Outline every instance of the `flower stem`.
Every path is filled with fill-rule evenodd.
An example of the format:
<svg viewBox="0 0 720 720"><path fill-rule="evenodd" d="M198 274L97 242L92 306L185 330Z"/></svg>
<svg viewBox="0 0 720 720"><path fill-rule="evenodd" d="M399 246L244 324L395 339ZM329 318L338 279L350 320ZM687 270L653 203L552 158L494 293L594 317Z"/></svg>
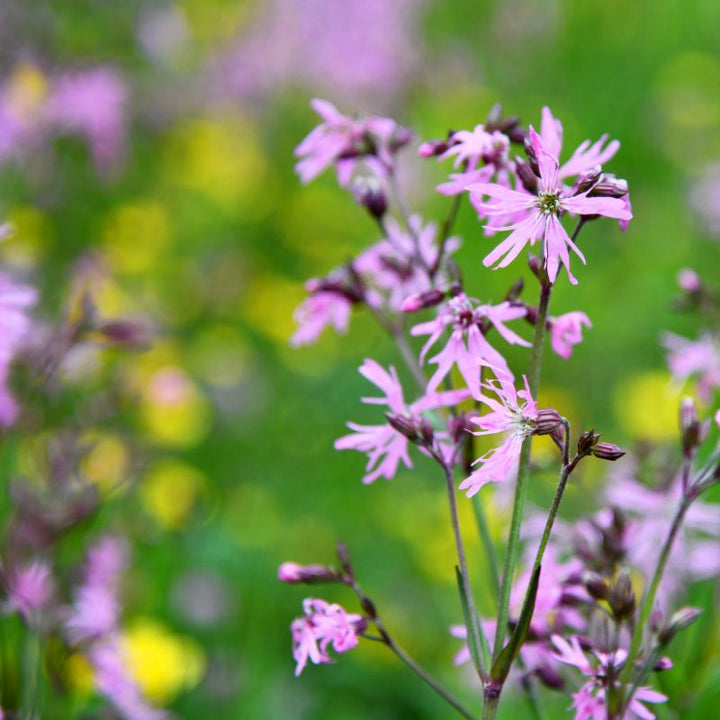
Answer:
<svg viewBox="0 0 720 720"><path fill-rule="evenodd" d="M500 585L497 555L490 533L486 515L479 493L473 496L472 503L476 521L481 541L486 551L493 592L495 600L499 591Z"/></svg>
<svg viewBox="0 0 720 720"><path fill-rule="evenodd" d="M474 716L448 691L434 678L406 653L395 641L386 630L378 617L374 621L377 628L381 635L382 642L395 653L400 660L449 704L456 709L458 713L469 720L474 720Z"/></svg>
<svg viewBox="0 0 720 720"><path fill-rule="evenodd" d="M498 609L497 625L493 656L493 661L497 659L503 647L508 624L510 592L519 554L520 529L527 492L529 473L531 442L531 436L527 436L523 442L519 462L517 482L507 548L505 555ZM539 385L543 348L546 331L546 324L552 285L546 283L542 283L532 346L530 364L528 372L528 383L532 397L536 398Z"/></svg>
<svg viewBox="0 0 720 720"><path fill-rule="evenodd" d="M448 213L443 222L441 228L438 249L437 259L430 269L430 274L432 280L434 278L442 264L445 246L453 227L457 216L462 199L462 193L454 196L449 208Z"/></svg>

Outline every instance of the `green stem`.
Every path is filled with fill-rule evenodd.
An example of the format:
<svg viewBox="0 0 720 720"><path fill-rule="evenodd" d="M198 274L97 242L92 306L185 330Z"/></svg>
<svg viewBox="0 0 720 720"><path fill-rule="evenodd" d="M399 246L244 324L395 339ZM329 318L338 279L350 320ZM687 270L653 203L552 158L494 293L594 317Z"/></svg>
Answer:
<svg viewBox="0 0 720 720"><path fill-rule="evenodd" d="M476 648L481 648L482 652L479 659L480 665L478 669L481 680L485 682L489 665L489 659L490 653L487 639L480 625L472 591L459 521L452 470L444 461L440 455L433 453L434 457L444 470L450 513L459 565L462 578L463 586L470 617L470 625L467 629L469 635L468 639L470 643L470 634Z"/></svg>
<svg viewBox="0 0 720 720"><path fill-rule="evenodd" d="M520 529L527 492L529 473L531 442L531 436L527 436L523 443L520 456L516 489L507 548L505 556L499 602L493 658L495 662L503 648L508 625L509 609L509 599L519 553L520 539ZM527 377L531 395L536 399L538 391L548 311L552 285L546 283L542 283L532 346L530 364Z"/></svg>
<svg viewBox="0 0 720 720"><path fill-rule="evenodd" d="M487 556L493 592L496 600L500 589L499 571L497 555L490 533L484 508L479 493L473 496L472 503L480 538L485 549Z"/></svg>
<svg viewBox="0 0 720 720"><path fill-rule="evenodd" d="M449 208L448 213L443 222L440 234L437 259L430 269L430 274L432 280L441 266L446 244L456 220L459 209L464 193L462 193L454 196Z"/></svg>
<svg viewBox="0 0 720 720"><path fill-rule="evenodd" d="M625 666L620 677L621 687L629 681L640 647L645 629L651 615L660 582L664 573L670 553L687 511L696 495L691 494L684 497L675 514L670 530L660 553L650 585L645 593L637 622L635 626ZM624 707L631 701L632 695L625 697Z"/></svg>
<svg viewBox="0 0 720 720"><path fill-rule="evenodd" d="M474 716L448 691L434 678L400 647L390 635L385 628L378 617L374 621L377 628L381 635L381 641L396 654L398 658L424 682L429 686L449 704L457 710L461 715L469 720L474 720Z"/></svg>

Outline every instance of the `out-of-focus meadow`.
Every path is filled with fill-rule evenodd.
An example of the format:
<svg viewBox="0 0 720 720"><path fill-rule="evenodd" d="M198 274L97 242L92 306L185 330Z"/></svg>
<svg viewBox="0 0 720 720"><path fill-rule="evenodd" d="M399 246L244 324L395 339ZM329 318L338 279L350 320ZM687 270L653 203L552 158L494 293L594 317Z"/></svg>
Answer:
<svg viewBox="0 0 720 720"><path fill-rule="evenodd" d="M275 580L281 561L330 562L339 537L350 546L360 578L404 644L461 694L480 696L468 673L451 666L458 644L446 629L461 620L441 477L423 460L391 481L362 486L363 457L331 449L349 419L370 419L358 400L368 387L355 370L366 356L397 365L392 346L364 313L356 315L345 338L326 333L317 345L291 350L292 316L308 277L325 273L377 238L377 228L327 174L303 188L293 171L293 148L317 121L308 104L312 97L327 98L343 111L383 113L414 129L417 141L477 125L497 100L526 123L537 123L544 103L564 122L567 147L606 132L623 142L612 169L630 183L634 219L625 235L612 223L590 225L582 238L588 266L573 261L579 286L559 281L553 312L585 311L594 324L569 361L546 355L543 395L581 424L622 445L675 435L678 388L671 383L659 337L664 329L693 337L696 320L671 310L679 268L692 267L713 284L720 266L720 4L712 0L644 2L361 0L204 0L44 3L7 0L0 9L0 189L2 215L16 230L0 247L3 267L36 283L42 296L35 317L57 320L73 284L89 288L103 317L133 317L152 327L153 343L145 352L80 353L62 367L67 388L48 416L91 444L82 469L103 497L100 513L65 546L68 566L81 560L84 537L107 528L132 540L132 565L125 583L125 635L139 682L149 696L183 718L274 719L437 718L448 713L390 654L368 643L331 666L311 667L295 679L288 627L307 592ZM470 206L463 204L455 231L465 239L458 258L472 294L487 300L500 298L522 270L488 271L480 263L489 248ZM432 191L449 169L407 150L402 181L414 209L440 221L448 201ZM1 450L3 487L18 477L44 483L45 435L9 433ZM50 682L43 718L78 717L98 706L89 695L87 669L80 658L64 665L73 700L55 700ZM588 466L568 491L569 514L586 509L603 476ZM680 657L662 682L670 694L693 690L693 668ZM705 676L720 677L720 639L705 646ZM101 391L119 398L110 415L85 398ZM464 507L472 561L484 575L468 507ZM541 474L530 493L546 502L553 480ZM548 695L549 717L561 716L568 699ZM718 702L717 690L705 692L692 719ZM521 717L526 708L509 694L506 717ZM519 373L526 356L519 349L510 358ZM341 588L332 599L353 603Z"/></svg>

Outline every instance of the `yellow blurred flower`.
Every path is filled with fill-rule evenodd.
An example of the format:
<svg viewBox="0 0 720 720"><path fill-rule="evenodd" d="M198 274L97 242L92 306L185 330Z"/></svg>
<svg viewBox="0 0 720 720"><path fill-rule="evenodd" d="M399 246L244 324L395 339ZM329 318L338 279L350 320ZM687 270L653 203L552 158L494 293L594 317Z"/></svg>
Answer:
<svg viewBox="0 0 720 720"><path fill-rule="evenodd" d="M618 386L614 394L614 403L616 415L624 430L633 437L656 441L671 440L678 436L678 423L680 399L684 393L672 383L669 373L662 371L652 371L628 378Z"/></svg>
<svg viewBox="0 0 720 720"><path fill-rule="evenodd" d="M94 688L94 675L92 667L84 656L81 653L75 652L70 654L65 663L65 676L68 683L77 693L83 696L91 695Z"/></svg>
<svg viewBox="0 0 720 720"><path fill-rule="evenodd" d="M11 207L6 219L12 227L12 236L0 244L2 254L10 263L26 267L32 267L41 259L50 241L50 225L46 216L35 208L24 205Z"/></svg>
<svg viewBox="0 0 720 720"><path fill-rule="evenodd" d="M160 444L176 447L193 446L203 439L209 430L211 418L211 406L192 379L180 368L175 366L167 366L159 369L150 376L141 401L141 416L146 430L152 439Z"/></svg>
<svg viewBox="0 0 720 720"><path fill-rule="evenodd" d="M5 105L15 117L27 121L35 119L40 113L47 94L47 78L36 65L29 63L19 63L14 69L7 82L5 89Z"/></svg>
<svg viewBox="0 0 720 720"><path fill-rule="evenodd" d="M114 209L105 220L102 235L105 252L112 270L128 273L141 273L156 267L169 241L171 229L167 210L162 204L152 200L143 200L123 205Z"/></svg>
<svg viewBox="0 0 720 720"><path fill-rule="evenodd" d="M200 646L191 639L173 633L158 621L148 618L143 618L132 623L121 636L121 644L128 659L128 666L132 676L148 699L159 704L165 704L171 701L180 693L197 685L204 673L206 661Z"/></svg>
<svg viewBox="0 0 720 720"><path fill-rule="evenodd" d="M305 296L305 292L300 284L278 275L267 273L263 275L256 275L247 293L247 298L243 306L244 314L246 318L257 331L283 345L287 345L295 327L293 316L294 310Z"/></svg>
<svg viewBox="0 0 720 720"><path fill-rule="evenodd" d="M150 467L140 488L140 497L144 506L164 527L174 529L182 527L187 520L205 483L205 476L192 466L176 460L161 460Z"/></svg>
<svg viewBox="0 0 720 720"><path fill-rule="evenodd" d="M118 435L93 431L83 435L82 441L90 447L81 464L81 471L86 478L95 484L103 495L108 495L118 490L127 482L129 466L129 453L126 445Z"/></svg>

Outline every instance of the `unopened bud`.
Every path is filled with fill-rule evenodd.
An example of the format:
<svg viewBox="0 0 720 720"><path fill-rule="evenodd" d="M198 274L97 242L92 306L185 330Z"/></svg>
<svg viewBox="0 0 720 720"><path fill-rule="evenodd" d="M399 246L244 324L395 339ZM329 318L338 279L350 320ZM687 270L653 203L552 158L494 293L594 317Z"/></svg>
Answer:
<svg viewBox="0 0 720 720"><path fill-rule="evenodd" d="M100 323L96 328L96 332L101 336L104 341L117 346L134 349L145 349L151 345L151 334L147 325L137 321L127 320L110 320Z"/></svg>
<svg viewBox="0 0 720 720"><path fill-rule="evenodd" d="M677 633L693 624L703 611L702 609L688 606L680 609L673 614L666 626L660 629L658 633L658 641L663 645L669 643Z"/></svg>
<svg viewBox="0 0 720 720"><path fill-rule="evenodd" d="M349 551L346 545L341 541L339 541L336 546L336 555L340 564L340 565L349 578L353 578L354 574Z"/></svg>
<svg viewBox="0 0 720 720"><path fill-rule="evenodd" d="M517 300L522 293L524 288L524 281L522 277L517 279L506 293L505 300L511 302Z"/></svg>
<svg viewBox="0 0 720 720"><path fill-rule="evenodd" d="M608 596L610 588L605 578L598 573L591 571L585 571L582 575L582 581L585 588L592 597L597 600L605 600Z"/></svg>
<svg viewBox="0 0 720 720"><path fill-rule="evenodd" d="M352 193L357 203L366 208L374 218L379 219L383 217L387 209L387 199L384 191L379 181L374 177L369 176L357 178L353 184L352 189Z"/></svg>
<svg viewBox="0 0 720 720"><path fill-rule="evenodd" d="M535 173L531 165L519 158L516 158L516 172L524 188L529 192L533 194L537 194L538 188L538 177Z"/></svg>
<svg viewBox="0 0 720 720"><path fill-rule="evenodd" d="M580 457L590 455L593 451L593 449L598 442L600 437L600 433L595 433L593 428L583 433L578 440L577 452Z"/></svg>
<svg viewBox="0 0 720 720"><path fill-rule="evenodd" d="M618 446L614 444L606 442L598 442L592 449L592 454L597 458L605 460L614 461L618 460L627 453Z"/></svg>
<svg viewBox="0 0 720 720"><path fill-rule="evenodd" d="M371 599L363 595L361 599L361 606L363 610L370 619L374 620L377 616L375 605Z"/></svg>
<svg viewBox="0 0 720 720"><path fill-rule="evenodd" d="M563 425L563 418L557 411L551 408L546 408L538 411L535 420L535 428L533 432L534 435L552 435L557 429Z"/></svg>
<svg viewBox="0 0 720 720"><path fill-rule="evenodd" d="M472 429L467 416L462 413L455 416L451 416L448 420L448 428L451 439L457 444L466 438L471 430Z"/></svg>
<svg viewBox="0 0 720 720"><path fill-rule="evenodd" d="M433 429L429 422L424 418L418 419L401 414L386 413L386 418L391 427L415 444L422 446L428 446L432 444L434 434Z"/></svg>
<svg viewBox="0 0 720 720"><path fill-rule="evenodd" d="M634 613L636 602L636 596L633 589L629 571L623 568L620 572L608 595L607 599L614 616L619 620L629 619Z"/></svg>
<svg viewBox="0 0 720 720"><path fill-rule="evenodd" d="M531 143L529 138L525 138L524 147L526 154L528 158L528 162L534 174L539 178L540 176L540 171L537 157L534 148Z"/></svg>
<svg viewBox="0 0 720 720"><path fill-rule="evenodd" d="M445 294L439 289L434 288L420 293L416 293L409 296L404 300L401 306L401 310L408 313L415 312L437 305L443 301Z"/></svg>
<svg viewBox="0 0 720 720"><path fill-rule="evenodd" d="M599 182L592 188L588 194L591 197L605 197L620 198L628 194L628 184L626 180L609 175L603 175Z"/></svg>
<svg viewBox="0 0 720 720"><path fill-rule="evenodd" d="M673 662L668 656L664 656L659 658L653 668L653 671L658 672L669 670L673 668Z"/></svg>
<svg viewBox="0 0 720 720"><path fill-rule="evenodd" d="M421 144L418 149L418 155L427 158L438 156L444 154L454 143L452 137L455 131L449 130L447 139L441 140L439 139L427 141Z"/></svg>
<svg viewBox="0 0 720 720"><path fill-rule="evenodd" d="M291 584L301 583L308 584L315 584L333 582L339 582L340 579L336 571L331 568L321 565L308 565L304 566L293 562L287 562L280 565L278 572L278 579L283 582Z"/></svg>
<svg viewBox="0 0 720 720"><path fill-rule="evenodd" d="M547 687L554 689L562 689L565 685L564 679L557 670L547 664L544 664L535 670L536 677Z"/></svg>
<svg viewBox="0 0 720 720"><path fill-rule="evenodd" d="M578 179L574 189L574 194L579 194L587 192L598 182L602 175L602 170L598 165L588 171Z"/></svg>
<svg viewBox="0 0 720 720"><path fill-rule="evenodd" d="M707 428L699 421L695 401L690 397L685 397L681 400L680 413L680 424L683 453L686 458L692 457L697 447L702 440Z"/></svg>

